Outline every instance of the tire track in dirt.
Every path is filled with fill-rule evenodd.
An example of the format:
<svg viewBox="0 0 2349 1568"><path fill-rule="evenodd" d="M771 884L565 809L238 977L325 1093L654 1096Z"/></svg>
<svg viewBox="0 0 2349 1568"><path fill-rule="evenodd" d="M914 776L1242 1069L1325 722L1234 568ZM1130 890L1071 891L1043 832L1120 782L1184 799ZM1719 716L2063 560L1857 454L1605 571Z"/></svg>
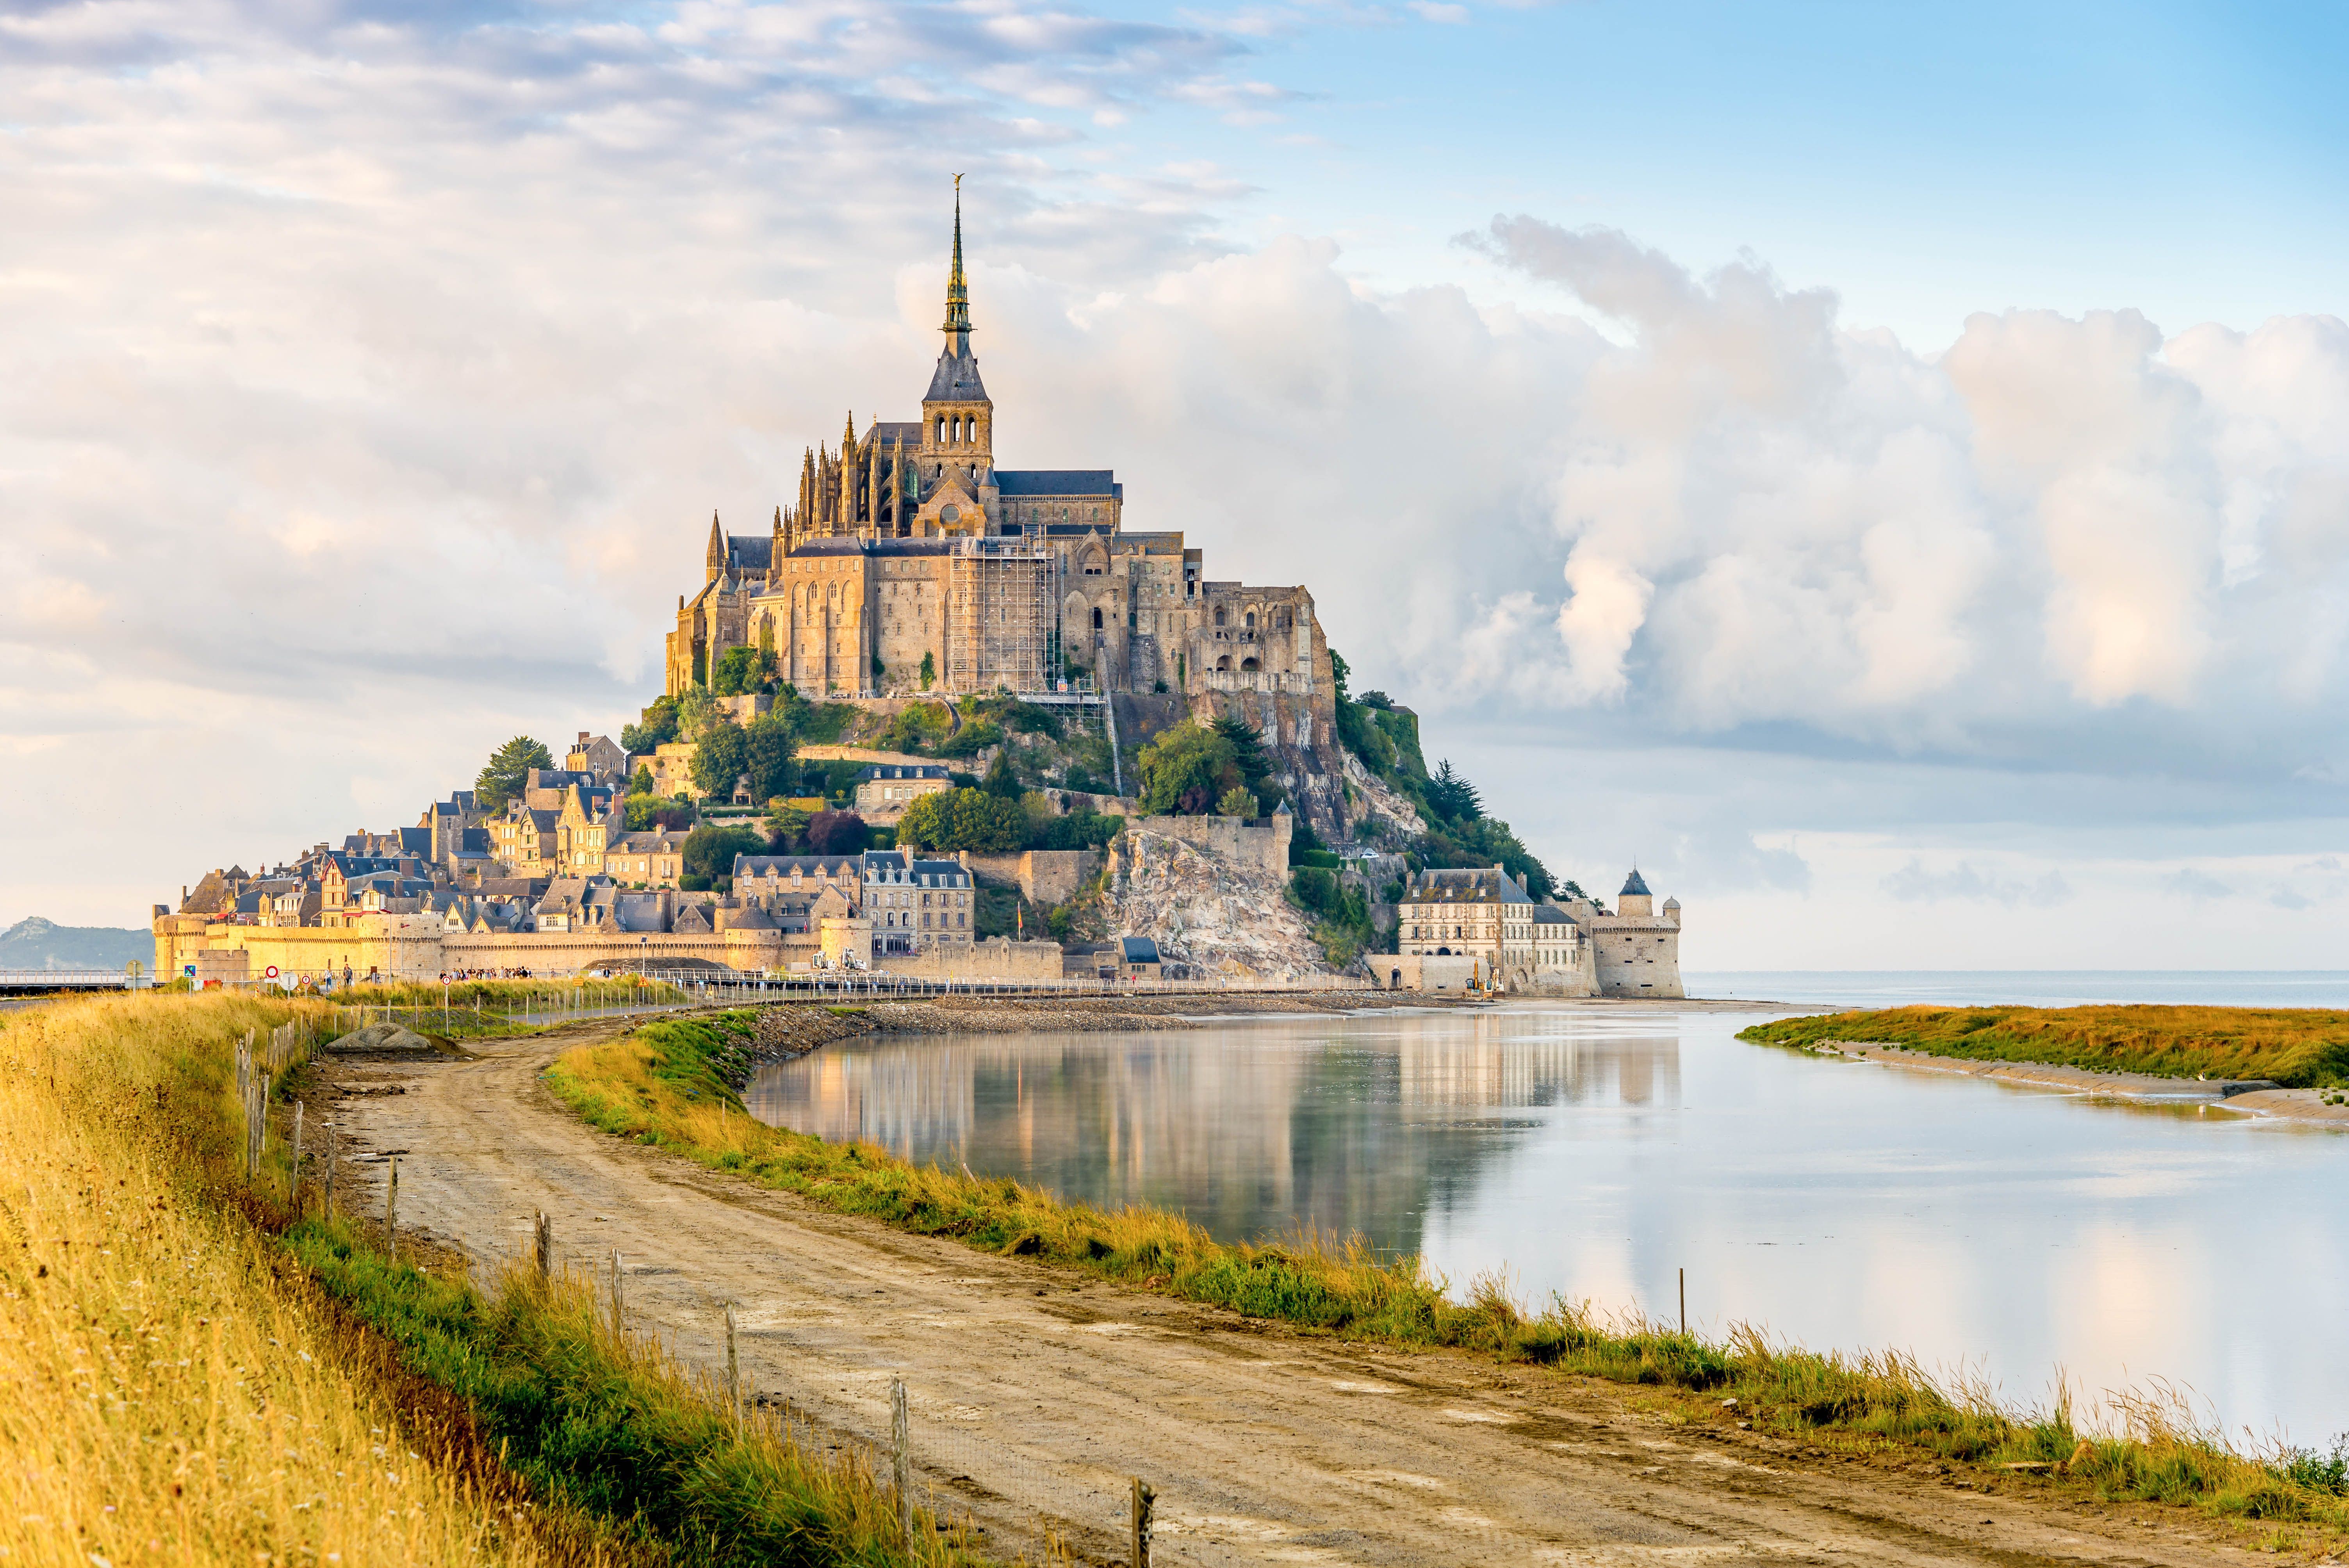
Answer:
<svg viewBox="0 0 2349 1568"><path fill-rule="evenodd" d="M874 1443L886 1436L890 1378L904 1376L915 1407L916 1453L928 1485L968 1509L1004 1556L1040 1546L1045 1520L1081 1561L1123 1562L1128 1478L1141 1474L1159 1491L1160 1562L1190 1564L1702 1564L1740 1559L1804 1563L2173 1565L2240 1560L2217 1526L2175 1510L2084 1505L2010 1481L1985 1496L1982 1474L1918 1462L1885 1469L1721 1427L1671 1425L1641 1410L1633 1390L1444 1353L1401 1352L1299 1333L830 1212L587 1128L551 1096L538 1076L561 1049L619 1028L595 1023L527 1039L479 1042L472 1059L325 1058L347 1152L400 1150L402 1223L461 1249L479 1269L523 1253L536 1210L553 1216L559 1264L590 1269L622 1253L629 1323L703 1369L722 1364L721 1305L736 1303L746 1384L835 1434ZM360 1159L344 1172L350 1204L381 1206L380 1167Z"/></svg>

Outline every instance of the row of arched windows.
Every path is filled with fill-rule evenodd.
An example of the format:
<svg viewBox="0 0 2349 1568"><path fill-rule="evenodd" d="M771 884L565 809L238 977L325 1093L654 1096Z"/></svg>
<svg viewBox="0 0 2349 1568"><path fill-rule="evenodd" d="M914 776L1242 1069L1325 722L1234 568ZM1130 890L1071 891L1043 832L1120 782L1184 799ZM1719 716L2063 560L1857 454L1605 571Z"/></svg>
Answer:
<svg viewBox="0 0 2349 1568"><path fill-rule="evenodd" d="M1272 631L1286 630L1289 624L1289 614L1287 610L1276 608L1266 614L1266 629ZM1257 625L1257 614L1253 608L1244 612L1242 624L1246 629L1254 630ZM1219 604L1214 612L1214 624L1220 627L1227 624L1226 609Z"/></svg>
<svg viewBox="0 0 2349 1568"><path fill-rule="evenodd" d="M974 415L938 416L936 421L936 442L941 445L959 445L974 443L978 440L978 419Z"/></svg>

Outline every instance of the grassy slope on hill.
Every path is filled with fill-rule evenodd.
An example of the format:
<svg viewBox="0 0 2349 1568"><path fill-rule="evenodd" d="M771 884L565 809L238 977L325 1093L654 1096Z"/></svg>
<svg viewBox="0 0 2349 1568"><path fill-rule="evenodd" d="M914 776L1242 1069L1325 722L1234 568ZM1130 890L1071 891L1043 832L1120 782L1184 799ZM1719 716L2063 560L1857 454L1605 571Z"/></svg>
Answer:
<svg viewBox="0 0 2349 1568"><path fill-rule="evenodd" d="M2227 1513L2349 1524L2340 1459L2295 1454L2274 1465L2242 1459L2206 1434L2178 1429L2150 1406L2130 1409L2132 1437L2083 1442L2064 1408L2040 1414L2006 1411L1981 1392L1945 1393L1907 1357L1822 1355L1779 1346L1749 1326L1719 1344L1640 1322L1605 1323L1586 1306L1556 1297L1538 1314L1523 1311L1495 1281L1477 1280L1459 1303L1414 1260L1380 1261L1358 1244L1222 1245L1180 1215L1137 1206L1111 1213L1014 1182L915 1166L870 1143L833 1143L752 1120L726 1078L740 1061L749 1013L652 1023L627 1037L566 1051L547 1072L549 1086L593 1125L828 1206L997 1253L1026 1255L1263 1318L1409 1346L1454 1346L1618 1381L1702 1394L1713 1419L1725 1394L1757 1425L1818 1441L1907 1444L1964 1461L2059 1463L2105 1494L2196 1504Z"/></svg>
<svg viewBox="0 0 2349 1568"><path fill-rule="evenodd" d="M1761 1043L1807 1047L1828 1041L1889 1043L1956 1057L2062 1065L2095 1070L2162 1076L2268 1079L2290 1088L2349 1084L2349 1013L2307 1009L2261 1009L2204 1006L2100 1006L2055 1009L2016 1006L1962 1008L1916 1006L1779 1020L1748 1027L1738 1037Z"/></svg>
<svg viewBox="0 0 2349 1568"><path fill-rule="evenodd" d="M969 1561L957 1536L926 1532L916 1558L896 1542L895 1496L860 1468L802 1451L771 1418L733 1429L708 1391L646 1343L616 1336L596 1313L590 1281L511 1277L494 1293L387 1255L370 1227L287 1209L288 1151L274 1127L259 1182L244 1181L233 1042L307 1006L216 995L78 1002L7 1016L0 1031L0 1444L16 1461L0 1470L0 1545L14 1561L141 1563L162 1552L188 1564L448 1563L942 1565Z"/></svg>
<svg viewBox="0 0 2349 1568"><path fill-rule="evenodd" d="M260 1560L365 1564L585 1560L500 1527L500 1499L469 1488L479 1473L407 1423L363 1345L320 1303L239 1205L232 1039L283 1020L285 1008L221 996L79 1002L12 1015L0 1030L0 1538L13 1561L251 1564Z"/></svg>

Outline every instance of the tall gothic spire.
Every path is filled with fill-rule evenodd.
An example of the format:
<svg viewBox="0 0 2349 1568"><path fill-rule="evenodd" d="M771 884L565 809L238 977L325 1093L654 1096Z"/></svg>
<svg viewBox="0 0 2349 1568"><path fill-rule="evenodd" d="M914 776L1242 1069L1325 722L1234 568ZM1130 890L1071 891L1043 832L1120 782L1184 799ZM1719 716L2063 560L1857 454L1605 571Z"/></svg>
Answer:
<svg viewBox="0 0 2349 1568"><path fill-rule="evenodd" d="M963 258L959 198L959 183L962 174L954 175L955 186L952 263L947 294L946 320L942 329L948 336L950 347L958 357L968 352L968 335L972 331Z"/></svg>

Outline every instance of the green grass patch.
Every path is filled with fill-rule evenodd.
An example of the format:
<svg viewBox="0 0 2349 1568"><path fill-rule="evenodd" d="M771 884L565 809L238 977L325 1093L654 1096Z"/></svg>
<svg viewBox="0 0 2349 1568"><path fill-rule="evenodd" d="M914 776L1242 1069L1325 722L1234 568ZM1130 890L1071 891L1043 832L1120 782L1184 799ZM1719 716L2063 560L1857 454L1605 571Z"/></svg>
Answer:
<svg viewBox="0 0 2349 1568"><path fill-rule="evenodd" d="M1737 1037L1752 1042L1806 1047L1830 1042L1890 1044L1955 1057L2054 1065L2174 1078L2267 1079L2292 1088L2349 1085L2349 1012L2202 1006L2096 1006L2064 1008L1913 1006L1777 1020L1750 1026Z"/></svg>
<svg viewBox="0 0 2349 1568"><path fill-rule="evenodd" d="M2085 1441L2063 1397L2050 1411L2013 1411L1980 1388L1944 1389L1909 1357L1810 1352L1779 1345L1748 1326L1718 1342L1635 1318L1611 1318L1556 1295L1535 1311L1520 1306L1499 1279L1478 1278L1458 1297L1417 1258L1379 1258L1359 1241L1310 1236L1250 1244L1222 1244L1181 1215L1137 1205L1111 1212L1014 1181L914 1165L869 1142L831 1142L755 1121L726 1082L753 1015L739 1011L648 1026L629 1037L573 1048L549 1068L545 1081L590 1124L845 1212L1281 1323L1408 1346L1458 1348L1668 1392L1704 1418L1742 1420L1792 1437L1866 1447L1896 1444L1965 1463L2047 1463L2111 1496L2194 1503L2220 1511L2349 1527L2349 1508L2321 1457L2295 1452L2249 1460L2170 1408L2124 1401L2117 1412L2128 1437Z"/></svg>
<svg viewBox="0 0 2349 1568"><path fill-rule="evenodd" d="M958 1532L941 1533L926 1512L918 1517L916 1556L901 1546L895 1496L853 1456L836 1460L803 1446L776 1418L754 1411L738 1427L711 1389L685 1375L647 1340L616 1334L585 1278L542 1282L529 1270L509 1269L493 1292L388 1259L349 1221L310 1216L290 1227L285 1243L311 1275L367 1326L398 1346L410 1367L460 1397L511 1469L549 1497L609 1522L634 1542L673 1562L722 1567L975 1563Z"/></svg>

